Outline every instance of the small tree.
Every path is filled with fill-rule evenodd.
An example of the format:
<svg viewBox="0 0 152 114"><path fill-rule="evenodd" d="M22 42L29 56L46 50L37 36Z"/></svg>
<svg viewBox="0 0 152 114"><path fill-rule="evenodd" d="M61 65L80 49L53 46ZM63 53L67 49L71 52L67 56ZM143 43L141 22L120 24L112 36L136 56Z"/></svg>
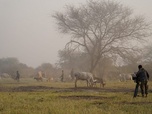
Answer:
<svg viewBox="0 0 152 114"><path fill-rule="evenodd" d="M94 70L98 63L103 57L108 56L116 55L118 56L125 57L126 54L137 51L138 47L137 49L135 42L139 42L140 43L144 39L150 35L149 29L150 29L149 23L146 23L144 18L141 16L134 16L131 9L120 4L116 2L111 1L99 0L89 0L86 5L81 5L80 7L68 6L67 7L66 12L63 13L57 12L52 16L56 19L59 29L62 33L66 33L72 35L71 40L67 43L66 47L67 47L74 50L78 49L83 52L87 53L89 57L90 69L91 73Z"/></svg>

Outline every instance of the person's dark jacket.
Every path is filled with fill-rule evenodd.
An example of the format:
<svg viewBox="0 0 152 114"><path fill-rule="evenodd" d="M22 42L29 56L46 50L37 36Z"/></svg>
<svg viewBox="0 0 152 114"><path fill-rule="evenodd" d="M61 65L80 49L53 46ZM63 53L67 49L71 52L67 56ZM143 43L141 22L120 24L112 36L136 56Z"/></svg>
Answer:
<svg viewBox="0 0 152 114"><path fill-rule="evenodd" d="M139 69L139 70L136 75L137 77L137 82L148 81L149 79L149 75L147 71L143 68Z"/></svg>

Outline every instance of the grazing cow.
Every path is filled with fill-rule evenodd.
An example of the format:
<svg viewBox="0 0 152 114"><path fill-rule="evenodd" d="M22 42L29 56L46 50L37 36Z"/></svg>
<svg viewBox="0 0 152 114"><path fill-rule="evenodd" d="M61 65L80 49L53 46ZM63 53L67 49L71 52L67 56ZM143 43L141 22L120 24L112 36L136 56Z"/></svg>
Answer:
<svg viewBox="0 0 152 114"><path fill-rule="evenodd" d="M36 77L33 78L36 79L38 81L43 81L43 79L45 76L43 72L42 71L38 71L40 72L37 72Z"/></svg>
<svg viewBox="0 0 152 114"><path fill-rule="evenodd" d="M102 86L103 88L106 84L106 82L104 82L102 78L96 77L94 77L93 86L97 87L97 82L98 84L99 82L100 86L101 89L101 84Z"/></svg>
<svg viewBox="0 0 152 114"><path fill-rule="evenodd" d="M40 71L38 72L37 73L37 77L40 77L38 78L42 77L42 72Z"/></svg>
<svg viewBox="0 0 152 114"><path fill-rule="evenodd" d="M49 82L50 82L54 80L53 77L48 77L46 81Z"/></svg>
<svg viewBox="0 0 152 114"><path fill-rule="evenodd" d="M77 81L79 80L83 80L87 81L87 87L90 86L94 85L93 84L94 79L93 78L93 74L88 72L77 72L73 73L73 75L71 74L72 77L75 77L75 87L77 87Z"/></svg>
<svg viewBox="0 0 152 114"><path fill-rule="evenodd" d="M38 81L43 81L42 77L34 77L34 79L36 79Z"/></svg>
<svg viewBox="0 0 152 114"><path fill-rule="evenodd" d="M132 80L132 75L130 74L120 74L119 77L120 77L120 81L123 82L123 81Z"/></svg>

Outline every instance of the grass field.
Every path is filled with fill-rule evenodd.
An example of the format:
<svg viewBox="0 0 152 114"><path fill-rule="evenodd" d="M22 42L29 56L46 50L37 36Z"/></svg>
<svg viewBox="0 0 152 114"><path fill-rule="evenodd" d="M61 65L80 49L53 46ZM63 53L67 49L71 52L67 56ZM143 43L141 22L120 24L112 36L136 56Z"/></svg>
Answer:
<svg viewBox="0 0 152 114"><path fill-rule="evenodd" d="M149 82L149 93L147 98L142 98L140 92L138 97L133 99L133 93L135 85L134 81L122 82L107 82L105 88L87 88L85 82L78 82L78 88L74 88L74 82L37 82L33 79L23 79L18 83L11 79L0 79L0 114L115 114L152 114L152 93L151 86L152 82Z"/></svg>

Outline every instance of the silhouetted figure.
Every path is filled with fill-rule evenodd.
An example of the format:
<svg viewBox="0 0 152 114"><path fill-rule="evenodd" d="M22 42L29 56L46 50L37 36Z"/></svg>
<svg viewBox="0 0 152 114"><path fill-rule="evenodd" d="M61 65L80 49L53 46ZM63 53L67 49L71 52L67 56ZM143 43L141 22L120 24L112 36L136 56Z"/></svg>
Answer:
<svg viewBox="0 0 152 114"><path fill-rule="evenodd" d="M74 79L74 72L73 67L70 74L72 79L73 81Z"/></svg>
<svg viewBox="0 0 152 114"><path fill-rule="evenodd" d="M143 65L139 65L138 68L139 70L136 75L136 85L134 93L134 97L138 96L137 95L139 86L140 86L142 97L144 97L144 94L147 98L148 90L148 85L147 84L149 79L149 75L147 71L141 66Z"/></svg>
<svg viewBox="0 0 152 114"><path fill-rule="evenodd" d="M64 70L62 70L62 73L60 79L61 77L61 82L63 82L64 78Z"/></svg>
<svg viewBox="0 0 152 114"><path fill-rule="evenodd" d="M19 71L17 71L16 74L16 79L19 83L20 76Z"/></svg>

